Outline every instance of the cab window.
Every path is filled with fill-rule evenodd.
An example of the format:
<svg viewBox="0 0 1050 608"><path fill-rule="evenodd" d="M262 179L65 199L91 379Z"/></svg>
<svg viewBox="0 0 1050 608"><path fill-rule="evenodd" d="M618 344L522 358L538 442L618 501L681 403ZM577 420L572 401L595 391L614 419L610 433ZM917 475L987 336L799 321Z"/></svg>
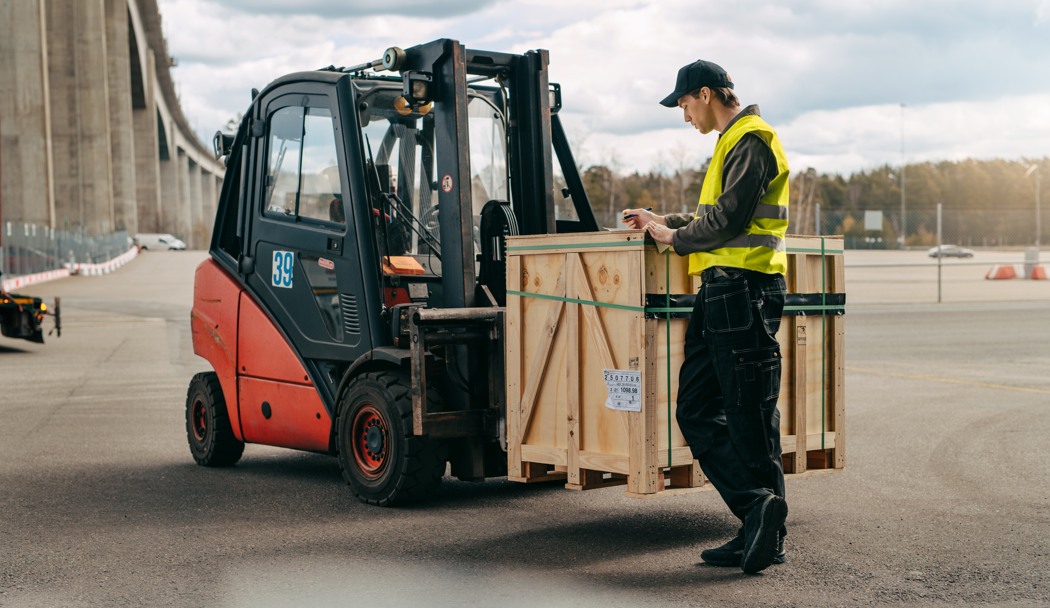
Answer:
<svg viewBox="0 0 1050 608"><path fill-rule="evenodd" d="M273 217L282 217L294 220L337 225L345 225L345 211L341 192L333 120L330 110L325 107L290 106L279 109L270 116L269 127L266 192L264 198L266 215Z"/></svg>

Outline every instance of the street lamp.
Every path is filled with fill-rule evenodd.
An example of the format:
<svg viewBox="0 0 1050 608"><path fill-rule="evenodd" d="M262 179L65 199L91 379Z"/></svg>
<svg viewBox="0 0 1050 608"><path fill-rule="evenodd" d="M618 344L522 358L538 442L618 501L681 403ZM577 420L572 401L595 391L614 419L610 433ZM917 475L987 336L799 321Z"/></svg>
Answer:
<svg viewBox="0 0 1050 608"><path fill-rule="evenodd" d="M901 232L900 241L902 250L906 245L906 233L907 235L906 224L905 181L905 148L904 125L904 115L905 103L900 102L901 114L901 158L900 181L901 203Z"/></svg>
<svg viewBox="0 0 1050 608"><path fill-rule="evenodd" d="M1041 206L1040 201L1041 179L1038 163L1031 165L1023 176L1026 178L1035 173L1035 205L1036 219L1035 226L1036 232L1035 245L1037 249L1041 246Z"/></svg>

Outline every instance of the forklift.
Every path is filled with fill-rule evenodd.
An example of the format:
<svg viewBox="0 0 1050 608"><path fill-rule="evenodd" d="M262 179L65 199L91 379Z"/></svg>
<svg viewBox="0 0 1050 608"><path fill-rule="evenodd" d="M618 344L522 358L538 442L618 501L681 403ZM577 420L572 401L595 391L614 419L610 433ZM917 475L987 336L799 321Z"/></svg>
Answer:
<svg viewBox="0 0 1050 608"><path fill-rule="evenodd" d="M227 163L208 258L196 269L191 320L194 350L215 370L193 376L186 399L186 430L192 456L200 466L231 466L239 460L247 442L335 455L354 496L371 505L388 506L426 499L437 489L448 467L457 479L475 481L506 474L503 308L506 296L504 240L507 235L598 231L598 227L558 116L562 89L548 80L548 51L509 54L468 49L455 40L443 39L405 49L391 47L378 59L359 65L288 74L256 92L235 134L216 133L215 154Z"/></svg>
<svg viewBox="0 0 1050 608"><path fill-rule="evenodd" d="M43 321L46 316L53 316L55 325L48 335L55 333L61 337L60 299L56 297L54 306L49 308L42 298L11 293L4 290L2 280L2 273L0 273L0 335L11 338L22 339L36 343L44 343Z"/></svg>

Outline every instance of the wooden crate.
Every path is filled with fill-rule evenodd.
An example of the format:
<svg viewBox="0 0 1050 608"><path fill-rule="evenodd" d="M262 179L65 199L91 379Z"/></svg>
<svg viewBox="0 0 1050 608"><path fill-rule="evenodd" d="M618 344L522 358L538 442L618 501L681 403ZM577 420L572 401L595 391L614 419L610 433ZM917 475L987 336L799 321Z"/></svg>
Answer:
<svg viewBox="0 0 1050 608"><path fill-rule="evenodd" d="M689 309L675 304L674 295L695 294L700 280L687 275L687 258L662 253L637 230L598 233L510 237L507 244L508 290L506 313L507 435L510 480L525 482L564 479L568 488L585 489L626 483L630 495L651 495L668 489L701 487L706 482L675 422L676 395ZM828 301L819 291L843 293L842 238L789 237L789 293L816 294L790 304L788 312L808 315L785 317L779 336L785 358L780 404L785 470L797 473L814 468L841 468L844 464L842 355L842 317L825 315ZM641 411L619 411L605 407L608 391L603 370L628 370L640 373Z"/></svg>

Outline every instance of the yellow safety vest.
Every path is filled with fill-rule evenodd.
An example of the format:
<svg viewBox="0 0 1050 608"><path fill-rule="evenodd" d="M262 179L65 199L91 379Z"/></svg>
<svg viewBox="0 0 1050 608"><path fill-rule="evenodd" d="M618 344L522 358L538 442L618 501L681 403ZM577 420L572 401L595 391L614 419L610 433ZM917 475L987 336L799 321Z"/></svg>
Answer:
<svg viewBox="0 0 1050 608"><path fill-rule="evenodd" d="M711 266L724 266L747 269L770 274L785 274L787 267L785 237L788 225L789 171L784 151L775 130L757 115L740 117L718 140L701 191L695 216L699 218L717 203L717 199L722 193L724 160L731 149L748 133L754 133L762 137L770 146L776 160L778 173L768 186L756 209L755 214L743 233L731 239L721 247L710 251L689 254L689 273L696 276Z"/></svg>

